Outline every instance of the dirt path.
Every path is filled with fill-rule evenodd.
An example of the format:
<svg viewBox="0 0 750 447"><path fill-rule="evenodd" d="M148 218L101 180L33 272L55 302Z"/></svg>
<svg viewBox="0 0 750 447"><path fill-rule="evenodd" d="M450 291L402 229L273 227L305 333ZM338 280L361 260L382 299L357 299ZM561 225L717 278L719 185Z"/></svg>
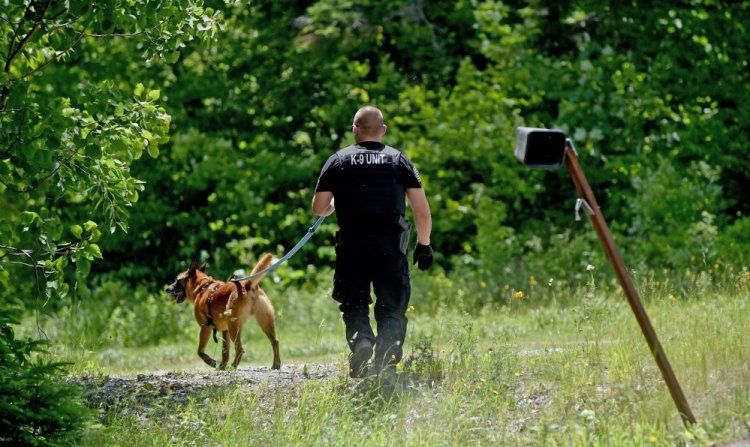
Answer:
<svg viewBox="0 0 750 447"><path fill-rule="evenodd" d="M289 364L276 371L260 366L245 366L233 371L207 371L178 373L167 371L158 371L152 374L71 377L68 382L83 387L85 400L90 407L105 410L113 410L124 415L132 415L139 419L149 419L155 413L186 402L192 399L205 398L209 391L237 387L262 394L261 399L269 398L277 388L290 389L311 380L320 381L341 377L343 373L340 364ZM543 407L549 404L549 396L545 389L529 396L522 384L515 391L518 407L531 406L537 408ZM724 444L724 447L750 447L750 437ZM519 431L526 421L518 420L506 428L511 431ZM551 353L547 350L525 350L524 355L545 355Z"/></svg>
<svg viewBox="0 0 750 447"><path fill-rule="evenodd" d="M124 413L132 413L139 417L148 417L154 409L186 402L190 399L206 395L206 391L230 387L242 387L259 391L263 389L289 388L310 380L323 380L335 377L341 374L340 365L330 364L285 364L280 370L272 370L268 367L252 366L241 367L234 371L209 371L178 373L167 371L158 371L152 374L71 377L68 382L82 387L85 400L90 407L105 410L113 410Z"/></svg>
<svg viewBox="0 0 750 447"><path fill-rule="evenodd" d="M232 387L238 387L259 392L281 388L289 389L309 380L324 380L343 374L341 365L316 363L318 364L289 364L276 371L264 366L242 366L234 371L203 370L195 372L185 372L159 371L149 374L98 376L76 376L69 379L70 383L81 386L88 406L98 409L123 413L132 413L139 417L149 417L154 409L178 405L189 400L206 396L208 391ZM529 356L548 355L572 349L566 346L562 348L550 348L521 351L520 355ZM519 401L521 405L526 405L521 386ZM547 396L537 397L544 400Z"/></svg>

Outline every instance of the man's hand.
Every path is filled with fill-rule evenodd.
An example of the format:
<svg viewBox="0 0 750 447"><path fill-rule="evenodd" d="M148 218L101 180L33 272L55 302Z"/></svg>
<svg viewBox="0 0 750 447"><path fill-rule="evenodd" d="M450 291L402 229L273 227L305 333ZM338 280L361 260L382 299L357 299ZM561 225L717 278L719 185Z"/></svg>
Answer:
<svg viewBox="0 0 750 447"><path fill-rule="evenodd" d="M417 265L420 270L425 271L430 268L433 263L433 251L430 245L423 245L417 241L417 244L413 254L413 263Z"/></svg>

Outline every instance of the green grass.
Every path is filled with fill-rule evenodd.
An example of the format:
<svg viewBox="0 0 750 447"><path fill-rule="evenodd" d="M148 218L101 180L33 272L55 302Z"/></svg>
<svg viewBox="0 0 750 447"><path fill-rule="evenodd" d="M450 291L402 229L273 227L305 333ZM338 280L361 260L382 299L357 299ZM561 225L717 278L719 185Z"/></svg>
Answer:
<svg viewBox="0 0 750 447"><path fill-rule="evenodd" d="M168 406L146 418L112 412L81 439L81 445L374 445L625 445L708 445L746 438L750 427L750 330L748 323L750 280L739 273L732 282L704 284L699 288L666 286L653 279L638 283L647 311L699 424L685 429L637 324L621 292L614 288L587 287L559 292L557 298L541 300L531 289L523 297L468 313L457 303L434 305L415 293L403 366L396 385L368 380L351 380L345 376L343 328L334 302L320 294L290 292L275 297L284 363L335 362L341 365L341 374L334 379L304 382L290 387L278 387L270 383L251 389L229 388L182 405ZM187 318L180 325L180 335L167 342L140 348L64 348L58 353L76 362L75 373L133 373L157 370L210 371L195 355L197 326ZM269 365L271 360L270 344L251 321L245 332L249 352L242 364ZM218 356L219 346L212 344L210 354ZM177 312L190 313L187 308L172 308Z"/></svg>

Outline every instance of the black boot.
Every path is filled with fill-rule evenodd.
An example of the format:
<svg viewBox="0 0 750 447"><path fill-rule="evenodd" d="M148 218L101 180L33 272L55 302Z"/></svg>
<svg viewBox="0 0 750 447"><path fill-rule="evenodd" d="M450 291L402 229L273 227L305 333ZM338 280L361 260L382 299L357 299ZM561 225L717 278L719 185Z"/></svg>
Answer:
<svg viewBox="0 0 750 447"><path fill-rule="evenodd" d="M356 341L349 361L349 373L351 378L360 378L365 376L367 372L367 364L373 354L373 346L369 339L365 338L361 338Z"/></svg>
<svg viewBox="0 0 750 447"><path fill-rule="evenodd" d="M375 358L373 362L375 366L375 372L378 374L389 367L395 370L395 366L401 361L403 353L402 346L405 334L405 320L388 316L390 317L382 318L377 322L378 333L375 339Z"/></svg>

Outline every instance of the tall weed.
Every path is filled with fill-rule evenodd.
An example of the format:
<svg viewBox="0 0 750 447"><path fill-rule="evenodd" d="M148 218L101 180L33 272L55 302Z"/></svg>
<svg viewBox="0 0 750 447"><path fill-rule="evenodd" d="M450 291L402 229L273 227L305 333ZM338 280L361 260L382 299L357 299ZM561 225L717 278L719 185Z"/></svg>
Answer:
<svg viewBox="0 0 750 447"><path fill-rule="evenodd" d="M51 315L45 315L41 322L43 329L51 340L69 346L80 346L87 349L122 347L141 347L174 341L184 334L192 319L192 314L183 307L188 305L175 306L167 295L145 287L138 287L134 290L123 282L108 282L99 286L92 291L83 295L69 306L62 307Z"/></svg>

